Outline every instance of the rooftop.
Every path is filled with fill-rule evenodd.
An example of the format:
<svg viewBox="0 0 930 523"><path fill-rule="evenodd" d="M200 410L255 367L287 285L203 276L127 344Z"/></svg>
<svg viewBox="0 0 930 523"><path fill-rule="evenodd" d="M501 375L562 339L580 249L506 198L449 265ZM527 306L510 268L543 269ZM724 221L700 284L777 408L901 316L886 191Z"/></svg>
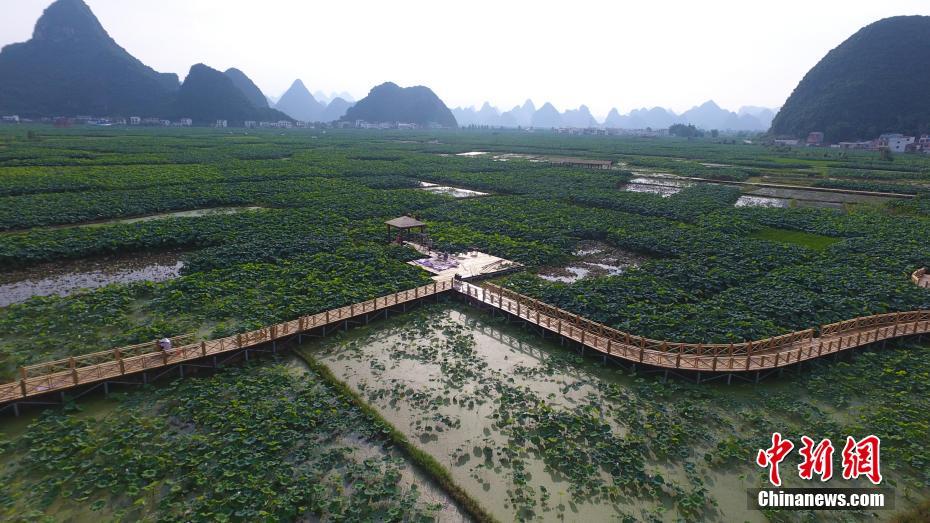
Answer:
<svg viewBox="0 0 930 523"><path fill-rule="evenodd" d="M404 216L384 222L388 225L400 229L406 229L426 226L426 224L414 218L407 216Z"/></svg>

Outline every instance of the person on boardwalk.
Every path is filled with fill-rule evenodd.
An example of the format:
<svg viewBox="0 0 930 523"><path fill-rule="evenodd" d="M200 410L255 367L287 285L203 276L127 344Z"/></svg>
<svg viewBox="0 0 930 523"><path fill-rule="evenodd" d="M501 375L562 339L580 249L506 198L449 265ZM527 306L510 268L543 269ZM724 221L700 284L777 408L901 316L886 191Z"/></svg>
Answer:
<svg viewBox="0 0 930 523"><path fill-rule="evenodd" d="M167 337L164 337L157 342L158 347L164 352L166 353L171 350L172 346L171 340Z"/></svg>

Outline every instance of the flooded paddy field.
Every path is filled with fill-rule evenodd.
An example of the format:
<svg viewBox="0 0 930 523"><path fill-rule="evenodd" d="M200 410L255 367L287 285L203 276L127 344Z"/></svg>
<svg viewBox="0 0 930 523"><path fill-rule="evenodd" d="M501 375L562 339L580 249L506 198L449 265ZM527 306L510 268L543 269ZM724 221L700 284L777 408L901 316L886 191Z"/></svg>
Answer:
<svg viewBox="0 0 930 523"><path fill-rule="evenodd" d="M161 282L179 277L184 264L181 260L182 253L178 251L151 253L140 256L115 256L87 259L58 261L33 266L23 269L0 273L0 307L22 302L34 296L66 296L84 289L93 289L116 283L125 284L140 281Z"/></svg>
<svg viewBox="0 0 930 523"><path fill-rule="evenodd" d="M573 252L574 260L565 266L541 268L537 275L547 280L571 283L586 277L611 276L620 274L631 268L637 267L650 259L649 256L620 249L602 242L590 241L580 242L578 248Z"/></svg>
<svg viewBox="0 0 930 523"><path fill-rule="evenodd" d="M420 181L419 183L421 190L428 192L450 196L454 198L469 198L488 195L489 193L477 191L473 190L441 185L433 183Z"/></svg>
<svg viewBox="0 0 930 523"><path fill-rule="evenodd" d="M749 192L746 196L792 201L796 202L796 206L807 207L817 207L842 209L845 204L884 204L891 198L870 195L852 194L824 191L800 188L795 189L767 187L762 187Z"/></svg>
<svg viewBox="0 0 930 523"><path fill-rule="evenodd" d="M694 185L694 183L671 174L654 173L649 175L637 175L630 180L631 181L623 186L623 190L629 192L633 192L657 194L663 197L669 197L679 192L683 189Z"/></svg>
<svg viewBox="0 0 930 523"><path fill-rule="evenodd" d="M746 509L746 488L764 486L766 472L752 464L755 449L763 447L773 427L794 431L799 422L814 432L839 429L845 422L860 423L858 415L829 403L826 397L808 397L790 380L774 380L758 385L700 385L633 376L616 366L580 356L555 342L461 306L437 305L339 336L303 345L301 350L325 365L408 437L450 470L454 480L501 520L580 521L767 521L764 514ZM923 489L904 465L888 473L900 479L898 508L906 508ZM790 514L785 520L842 521L872 519L869 513L819 513ZM786 486L808 486L783 466ZM867 485L835 479L825 484L832 487Z"/></svg>

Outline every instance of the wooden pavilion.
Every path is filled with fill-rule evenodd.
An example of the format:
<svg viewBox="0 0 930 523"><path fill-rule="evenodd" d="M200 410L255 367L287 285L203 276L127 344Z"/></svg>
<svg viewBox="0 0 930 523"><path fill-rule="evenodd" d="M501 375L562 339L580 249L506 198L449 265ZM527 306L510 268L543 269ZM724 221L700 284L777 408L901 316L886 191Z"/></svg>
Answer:
<svg viewBox="0 0 930 523"><path fill-rule="evenodd" d="M412 239L422 244L428 243L426 233L426 224L412 217L406 216L402 216L385 222L387 227L388 241L393 242L401 243L405 240Z"/></svg>

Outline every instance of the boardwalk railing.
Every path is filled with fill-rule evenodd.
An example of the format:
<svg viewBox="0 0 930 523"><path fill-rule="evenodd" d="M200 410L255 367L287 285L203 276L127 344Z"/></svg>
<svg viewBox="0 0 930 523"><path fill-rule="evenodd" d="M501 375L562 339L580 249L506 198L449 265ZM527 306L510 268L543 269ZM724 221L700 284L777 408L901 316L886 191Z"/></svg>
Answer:
<svg viewBox="0 0 930 523"><path fill-rule="evenodd" d="M892 338L921 334L930 332L930 310L884 314L853 319L812 329L803 330L761 340L726 344L697 344L655 340L620 331L507 289L488 283L479 286L463 282L455 282L456 290L476 300L499 309L607 355L663 368L717 372L747 371L772 369Z"/></svg>
<svg viewBox="0 0 930 523"><path fill-rule="evenodd" d="M607 355L662 368L720 372L750 371L772 369L889 339L930 332L930 310L883 314L853 319L755 341L724 344L699 344L657 340L635 335L612 328L507 289L487 283L480 286L457 280L445 280L430 284L219 339L195 342L191 333L171 339L175 348L162 352L154 342L123 347L20 368L19 381L0 385L0 404L6 403L190 361L265 344L317 328L337 324L353 318L452 290L499 309ZM912 280L919 284L927 279L926 268L912 273Z"/></svg>
<svg viewBox="0 0 930 523"><path fill-rule="evenodd" d="M0 385L0 403L14 401L158 368L265 344L320 327L332 325L367 314L452 290L452 281L441 281L308 316L219 339L195 342L192 334L172 338L174 348L168 351L161 351L154 341L20 368L19 381Z"/></svg>

